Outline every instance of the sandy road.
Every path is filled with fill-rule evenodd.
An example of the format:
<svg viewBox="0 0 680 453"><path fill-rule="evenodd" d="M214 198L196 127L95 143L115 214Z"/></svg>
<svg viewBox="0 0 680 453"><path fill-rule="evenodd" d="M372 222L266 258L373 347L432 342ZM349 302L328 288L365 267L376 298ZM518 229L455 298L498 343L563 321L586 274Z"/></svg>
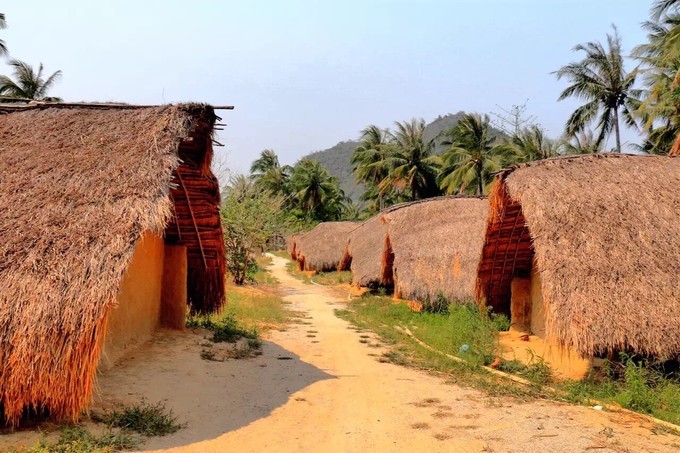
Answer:
<svg viewBox="0 0 680 453"><path fill-rule="evenodd" d="M199 359L200 347L195 335L166 334L136 356L101 378L102 401L138 401L141 396L151 401L165 400L187 427L173 435L148 440L144 448L194 452L259 451L294 452L318 451L339 452L360 451L383 452L397 451L498 452L567 451L674 451L680 443L680 437L653 433L646 422L636 417L599 412L589 408L542 401L523 403L507 398L492 398L478 391L445 384L441 379L419 371L379 362L375 356L384 350L359 342L362 336L334 314L334 309L344 307L345 300L328 288L305 284L287 274L284 259L274 257L272 270L293 309L307 314L303 324L295 324L285 332L272 332L259 358L218 363Z"/></svg>

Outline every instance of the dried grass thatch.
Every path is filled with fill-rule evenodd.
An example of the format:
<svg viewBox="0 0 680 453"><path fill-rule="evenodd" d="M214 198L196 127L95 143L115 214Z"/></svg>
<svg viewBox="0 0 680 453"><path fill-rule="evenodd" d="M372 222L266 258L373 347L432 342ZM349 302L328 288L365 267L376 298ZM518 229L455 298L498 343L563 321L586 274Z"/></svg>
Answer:
<svg viewBox="0 0 680 453"><path fill-rule="evenodd" d="M303 234L296 234L290 236L286 238L286 243L288 252L292 260L295 261L297 260L297 242L302 235Z"/></svg>
<svg viewBox="0 0 680 453"><path fill-rule="evenodd" d="M403 299L433 300L440 295L450 301L459 301L474 299L476 273L484 241L485 226L488 213L488 200L480 198L446 197L411 205L387 215L391 218L388 226L389 232L388 237L394 257L393 270L395 295Z"/></svg>
<svg viewBox="0 0 680 453"><path fill-rule="evenodd" d="M307 233L298 237L295 242L295 254L301 270L323 272L337 270L343 258L348 240L350 232L356 228L358 224L354 222L325 222L318 225Z"/></svg>
<svg viewBox="0 0 680 453"><path fill-rule="evenodd" d="M357 286L365 287L388 286L389 282L383 281L382 270L382 262L387 234L387 221L382 214L378 214L353 230L350 234L343 262L349 262L352 275L352 283Z"/></svg>
<svg viewBox="0 0 680 453"><path fill-rule="evenodd" d="M423 300L435 298L440 293L450 300L462 300L473 296L476 270L483 242L484 227L488 209L488 202L483 198L439 197L396 205L373 217L351 233L346 255L352 262L353 285L370 287L381 286L389 287L393 286L398 297Z"/></svg>
<svg viewBox="0 0 680 453"><path fill-rule="evenodd" d="M580 157L560 158L523 165L505 170L497 178L490 201L492 209L488 220L483 258L479 267L477 289L478 301L492 306L498 311L507 311L510 303L510 283L514 275L527 276L533 264L541 275L543 297L546 313L546 335L564 347L573 348L584 356L626 350L667 358L680 357L680 193L680 158L600 154Z"/></svg>
<svg viewBox="0 0 680 453"><path fill-rule="evenodd" d="M144 231L165 232L166 241L186 244L188 250L190 303L193 311L208 311L218 308L224 300L224 254L218 208L219 194L217 182L210 171L211 135L216 117L211 107L197 104L160 107L39 105L0 108L0 299L0 408L8 422L15 425L25 409L46 410L56 419L76 419L89 402L109 315L137 242Z"/></svg>

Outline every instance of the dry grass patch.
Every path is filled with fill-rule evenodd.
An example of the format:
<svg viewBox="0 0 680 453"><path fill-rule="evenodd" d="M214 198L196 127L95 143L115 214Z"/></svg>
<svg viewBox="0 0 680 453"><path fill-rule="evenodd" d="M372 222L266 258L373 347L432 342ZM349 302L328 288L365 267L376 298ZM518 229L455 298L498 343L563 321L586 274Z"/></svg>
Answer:
<svg viewBox="0 0 680 453"><path fill-rule="evenodd" d="M413 429L419 430L430 429L430 425L427 423L423 422L419 422L417 423L413 423L411 426L412 430Z"/></svg>

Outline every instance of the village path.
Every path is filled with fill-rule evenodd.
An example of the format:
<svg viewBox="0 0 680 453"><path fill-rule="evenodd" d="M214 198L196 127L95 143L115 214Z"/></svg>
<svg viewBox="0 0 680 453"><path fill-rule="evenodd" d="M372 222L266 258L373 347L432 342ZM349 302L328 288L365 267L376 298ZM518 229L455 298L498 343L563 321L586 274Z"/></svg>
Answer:
<svg viewBox="0 0 680 453"><path fill-rule="evenodd" d="M304 313L304 322L282 332L271 332L261 357L240 363L256 362L260 375L251 377L249 396L240 402L247 408L225 407L221 413L203 414L209 423L225 423L234 414L246 412L265 412L260 416L246 417L249 423L214 437L191 443L191 424L184 430L186 438L171 436L159 442L174 444L177 451L214 452L233 451L256 452L261 451L294 452L318 451L339 452L439 451L460 452L494 451L499 452L568 451L672 451L680 441L677 437L665 434L654 434L649 423L638 417L596 411L590 408L544 401L524 403L508 398L490 397L479 391L446 384L442 379L420 371L378 361L376 356L382 351L359 341L362 336L334 314L334 310L345 306L346 299L334 289L303 283L286 272L286 259L274 257L271 269L292 309ZM285 395L273 406L267 385L283 387ZM242 390L243 380L235 386L228 380L223 383L227 393Z"/></svg>

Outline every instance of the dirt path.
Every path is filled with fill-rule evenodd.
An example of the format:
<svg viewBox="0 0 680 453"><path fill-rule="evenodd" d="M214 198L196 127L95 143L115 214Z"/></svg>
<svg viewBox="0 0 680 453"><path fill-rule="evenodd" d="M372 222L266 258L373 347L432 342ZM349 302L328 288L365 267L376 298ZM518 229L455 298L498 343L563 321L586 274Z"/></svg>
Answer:
<svg viewBox="0 0 680 453"><path fill-rule="evenodd" d="M521 403L505 398L491 398L478 391L445 384L442 380L419 371L379 362L375 356L384 350L359 342L362 336L334 314L334 309L344 307L345 300L328 288L304 284L290 276L285 269L286 260L275 257L272 270L293 309L306 313L304 324L296 324L284 332L272 332L259 358L219 363L200 360L200 338L194 335L164 333L144 351L100 378L102 401L138 401L141 396L151 401L165 400L187 427L174 435L148 440L145 449L175 448L179 451L211 452L234 451L266 451L289 452L312 451L435 451L462 452L495 451L499 452L556 451L677 451L680 438L666 434L654 435L648 424L640 418L600 412L587 408L541 401Z"/></svg>

